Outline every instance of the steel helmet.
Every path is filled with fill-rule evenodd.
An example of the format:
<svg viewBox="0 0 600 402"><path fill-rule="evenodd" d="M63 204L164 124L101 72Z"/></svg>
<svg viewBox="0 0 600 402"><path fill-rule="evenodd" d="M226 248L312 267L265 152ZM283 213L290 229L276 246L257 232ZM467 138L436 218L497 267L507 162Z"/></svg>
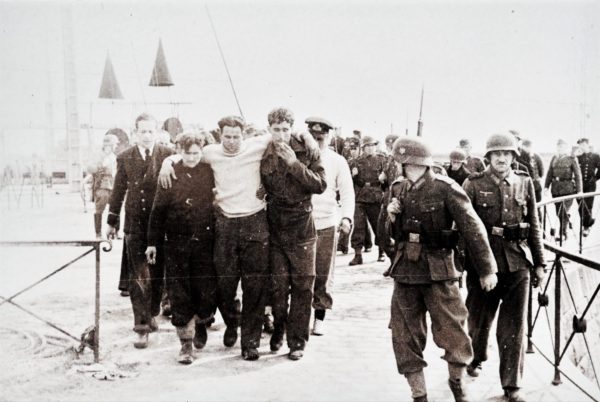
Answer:
<svg viewBox="0 0 600 402"><path fill-rule="evenodd" d="M500 133L498 134L494 134L487 139L486 148L486 158L489 158L489 153L495 151L512 151L516 156L520 155L515 137L509 133Z"/></svg>
<svg viewBox="0 0 600 402"><path fill-rule="evenodd" d="M392 152L397 161L403 164L411 164L431 167L433 165L432 154L428 145L419 137L401 137L395 141L393 145Z"/></svg>

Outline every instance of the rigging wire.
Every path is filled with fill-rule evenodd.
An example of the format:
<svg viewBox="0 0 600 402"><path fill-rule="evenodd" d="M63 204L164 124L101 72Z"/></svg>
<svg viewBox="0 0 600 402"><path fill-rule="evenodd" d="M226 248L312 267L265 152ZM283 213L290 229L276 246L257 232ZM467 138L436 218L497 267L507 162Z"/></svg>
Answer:
<svg viewBox="0 0 600 402"><path fill-rule="evenodd" d="M244 115L241 108L240 104L233 82L230 72L228 68L224 54L218 38L216 30L212 19L209 11L208 4L205 3L205 9L212 29L217 46L219 51L226 71L235 100L241 117L245 119Z"/></svg>

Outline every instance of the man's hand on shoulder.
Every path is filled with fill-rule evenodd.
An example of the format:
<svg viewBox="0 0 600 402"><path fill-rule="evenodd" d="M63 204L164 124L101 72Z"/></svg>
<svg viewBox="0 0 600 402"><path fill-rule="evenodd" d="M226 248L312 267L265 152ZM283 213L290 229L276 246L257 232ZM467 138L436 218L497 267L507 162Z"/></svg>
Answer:
<svg viewBox="0 0 600 402"><path fill-rule="evenodd" d="M172 183L171 179L177 180L173 166L172 164L176 162L174 157L176 156L181 157L178 155L172 155L164 160L162 164L160 172L158 177L159 183L163 188L167 189L171 187Z"/></svg>

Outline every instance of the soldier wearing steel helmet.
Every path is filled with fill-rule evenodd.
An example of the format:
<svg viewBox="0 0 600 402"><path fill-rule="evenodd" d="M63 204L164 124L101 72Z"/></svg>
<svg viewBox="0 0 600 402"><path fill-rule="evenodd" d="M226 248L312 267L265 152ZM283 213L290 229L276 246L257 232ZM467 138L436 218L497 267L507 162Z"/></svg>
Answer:
<svg viewBox="0 0 600 402"><path fill-rule="evenodd" d="M498 287L487 293L478 286L480 275L477 270L479 263L475 258L474 250L469 249L466 261L468 296L466 302L469 313L468 327L475 356L466 371L476 378L481 370L481 363L487 359L487 347L490 328L500 304L496 334L500 359L500 380L508 401L522 401L520 391L524 357L523 351L526 321L527 305L531 270L534 275L531 280L533 287L539 286L543 278L545 263L535 200L535 192L532 180L526 172L512 170L511 165L518 153L516 141L510 133L491 135L487 142L486 156L491 163L484 172L472 174L464 183L463 187L484 224L498 269Z"/></svg>
<svg viewBox="0 0 600 402"><path fill-rule="evenodd" d="M577 157L569 155L569 144L561 138L557 143L557 152L552 158L549 165L544 187L547 191L549 187L552 197L558 197L582 192L582 181L581 172ZM569 209L572 207L573 199L560 202L555 204L557 216L559 217L562 238L566 240L569 221Z"/></svg>
<svg viewBox="0 0 600 402"><path fill-rule="evenodd" d="M354 231L351 237L351 245L355 252L354 258L350 261L349 265L359 265L363 263L362 256L363 248L365 245L365 233L370 225L375 235L375 239L374 243L379 246L379 252L378 261L382 261L385 259L383 247L379 244L379 240L377 230L377 222L383 196L383 192L379 183L379 175L384 170L386 162L386 157L376 152L376 147L378 143L372 136L365 136L362 140L363 153L357 158L350 163L350 167L355 187L356 199L356 203L354 221Z"/></svg>
<svg viewBox="0 0 600 402"><path fill-rule="evenodd" d="M402 137L394 145L393 150L396 160L402 164L405 180L394 182L390 193L391 200L388 206L389 222L396 246L396 251L390 275L395 280L391 306L391 325L393 346L399 373L406 377L411 388L413 401L427 401L427 393L423 371L427 364L423 358L423 352L427 338L426 313L429 312L434 343L445 350L444 359L448 362L449 386L456 401L468 401L463 383L464 372L473 355L471 342L464 328L467 317L467 310L459 292L458 280L460 275L455 267L453 257L458 235L462 235L477 262L482 288L487 291L494 289L496 282L496 264L487 240L485 228L464 191L455 181L445 176L434 174L431 168L433 162L429 148L417 137Z"/></svg>
<svg viewBox="0 0 600 402"><path fill-rule="evenodd" d="M450 153L449 157L450 161L450 165L446 169L448 176L454 180L461 186L465 180L472 173L465 167L466 157L465 152L460 149L455 149Z"/></svg>

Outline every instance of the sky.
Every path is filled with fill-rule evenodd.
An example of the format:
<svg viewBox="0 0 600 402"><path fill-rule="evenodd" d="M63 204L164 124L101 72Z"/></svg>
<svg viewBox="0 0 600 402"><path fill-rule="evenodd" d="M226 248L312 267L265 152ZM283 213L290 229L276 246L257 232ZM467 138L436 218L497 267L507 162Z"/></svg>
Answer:
<svg viewBox="0 0 600 402"><path fill-rule="evenodd" d="M179 2L153 1L56 2L0 1L0 121L2 156L32 152L32 144L42 154L65 138L65 15L71 14L79 119L82 144L98 144L106 129L117 126L129 130L136 116L146 110L161 120L177 115L185 125L198 124L211 130L222 115L240 114L207 15L208 6L246 121L266 127L266 115L275 106L287 106L295 112L297 130L305 130L304 119L315 114L331 120L347 137L355 128L382 140L389 132L415 134L419 112L420 91L424 87L423 133L439 152L449 152L461 138L470 138L476 151L482 152L488 135L514 128L532 140L539 151L553 151L558 137L573 142L581 136L600 139L600 2L582 1L325 1ZM107 53L111 58L124 99L111 101L97 98ZM148 86L160 38L175 86L161 89Z"/></svg>

